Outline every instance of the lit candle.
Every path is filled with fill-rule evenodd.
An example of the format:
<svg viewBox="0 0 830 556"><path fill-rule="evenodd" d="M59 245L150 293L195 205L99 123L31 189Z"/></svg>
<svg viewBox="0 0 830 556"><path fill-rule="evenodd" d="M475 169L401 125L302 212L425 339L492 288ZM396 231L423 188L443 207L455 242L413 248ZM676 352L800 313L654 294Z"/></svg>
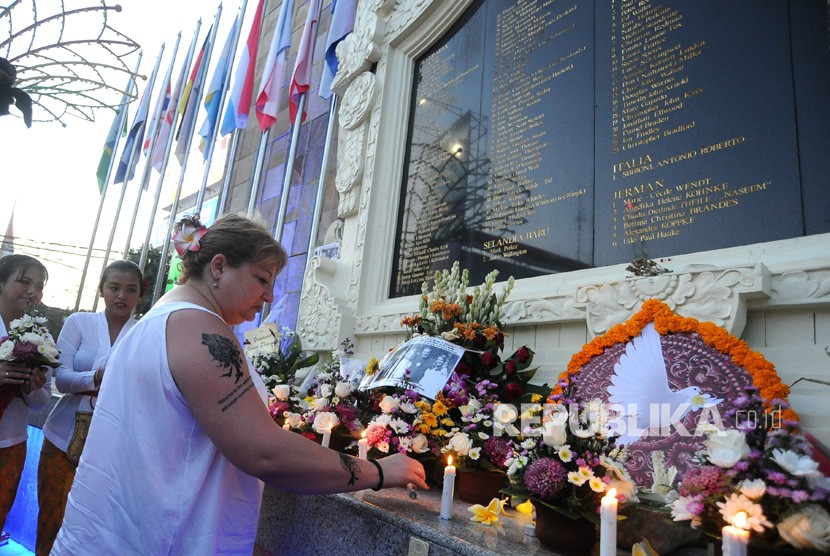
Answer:
<svg viewBox="0 0 830 556"><path fill-rule="evenodd" d="M366 438L366 433L367 432L363 431L361 439L358 440L359 459L367 459L368 447L368 441Z"/></svg>
<svg viewBox="0 0 830 556"><path fill-rule="evenodd" d="M749 537L749 531L745 530L747 516L745 512L737 512L733 518L732 525L725 526L722 530L722 548L723 556L746 556Z"/></svg>
<svg viewBox="0 0 830 556"><path fill-rule="evenodd" d="M452 508L454 484L456 473L456 468L452 464L452 457L448 456L448 463L444 470L442 496L441 500L440 513L440 518L447 520L451 519L452 513Z"/></svg>
<svg viewBox="0 0 830 556"><path fill-rule="evenodd" d="M617 513L618 501L616 497L616 488L610 488L605 496L601 498L600 518L601 522L600 535L600 556L614 556L617 552Z"/></svg>
<svg viewBox="0 0 830 556"><path fill-rule="evenodd" d="M328 448L330 443L331 433L331 427L328 427L323 433L321 443L323 447Z"/></svg>
<svg viewBox="0 0 830 556"><path fill-rule="evenodd" d="M283 425L282 426L283 429L286 430L290 430L290 426L289 419L290 418L286 417Z"/></svg>

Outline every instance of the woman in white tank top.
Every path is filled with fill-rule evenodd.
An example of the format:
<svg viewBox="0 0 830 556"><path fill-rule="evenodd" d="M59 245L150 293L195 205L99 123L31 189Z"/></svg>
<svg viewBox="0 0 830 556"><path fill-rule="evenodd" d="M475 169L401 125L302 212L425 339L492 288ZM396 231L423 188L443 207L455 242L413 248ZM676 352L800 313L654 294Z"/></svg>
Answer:
<svg viewBox="0 0 830 556"><path fill-rule="evenodd" d="M179 223L174 240L182 261L181 285L162 297L111 353L88 438L68 500L64 521L53 548L52 555L99 554L252 554L263 483L292 492L322 494L412 484L427 489L422 465L401 453L379 461L359 459L335 452L276 426L265 407L266 389L256 373L252 373L230 326L254 319L264 303L273 301L273 282L287 260L285 252L264 227L238 215L224 215L206 231L194 217Z"/></svg>

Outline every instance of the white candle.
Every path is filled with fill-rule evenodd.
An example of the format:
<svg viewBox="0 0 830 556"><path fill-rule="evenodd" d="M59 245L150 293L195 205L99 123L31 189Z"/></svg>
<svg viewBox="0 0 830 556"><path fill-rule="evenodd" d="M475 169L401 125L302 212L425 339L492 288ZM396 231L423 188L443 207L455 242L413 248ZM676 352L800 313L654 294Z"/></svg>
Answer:
<svg viewBox="0 0 830 556"><path fill-rule="evenodd" d="M366 435L365 430L362 434L362 438L358 440L358 447L359 453L358 457L361 459L367 459L368 447L368 440L366 439Z"/></svg>
<svg viewBox="0 0 830 556"><path fill-rule="evenodd" d="M331 428L329 427L323 432L322 439L321 443L323 447L328 448L330 443L331 433Z"/></svg>
<svg viewBox="0 0 830 556"><path fill-rule="evenodd" d="M611 488L601 500L600 517L601 521L600 536L600 556L614 556L617 552L617 513L618 501L616 497L616 489Z"/></svg>
<svg viewBox="0 0 830 556"><path fill-rule="evenodd" d="M452 458L451 455L448 459L448 464L444 469L442 496L441 500L440 513L440 518L447 520L451 519L452 515L452 508L454 484L456 473L456 468L452 464Z"/></svg>
<svg viewBox="0 0 830 556"><path fill-rule="evenodd" d="M288 417L286 417L283 425L282 426L283 429L286 430L290 430L290 425Z"/></svg>
<svg viewBox="0 0 830 556"><path fill-rule="evenodd" d="M749 532L743 528L746 524L746 514L743 512L738 512L734 517L731 525L723 526L722 533L722 548L723 556L746 556L749 537Z"/></svg>

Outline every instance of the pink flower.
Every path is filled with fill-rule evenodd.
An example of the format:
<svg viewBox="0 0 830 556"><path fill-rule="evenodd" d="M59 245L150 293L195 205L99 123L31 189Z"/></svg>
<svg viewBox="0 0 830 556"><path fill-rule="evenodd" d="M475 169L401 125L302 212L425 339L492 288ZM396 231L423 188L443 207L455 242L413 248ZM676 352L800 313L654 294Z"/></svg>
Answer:
<svg viewBox="0 0 830 556"><path fill-rule="evenodd" d="M180 257L186 250L195 252L200 249L199 242L208 230L203 226L196 227L190 221L183 221L180 228L173 236L174 247Z"/></svg>
<svg viewBox="0 0 830 556"><path fill-rule="evenodd" d="M530 464L525 472L524 479L525 484L529 491L538 496L543 500L548 500L561 491L567 484L567 471L565 467L555 459L551 458L543 457Z"/></svg>
<svg viewBox="0 0 830 556"><path fill-rule="evenodd" d="M527 362L530 356L530 350L526 346L522 346L516 353L517 359L520 364L523 364Z"/></svg>

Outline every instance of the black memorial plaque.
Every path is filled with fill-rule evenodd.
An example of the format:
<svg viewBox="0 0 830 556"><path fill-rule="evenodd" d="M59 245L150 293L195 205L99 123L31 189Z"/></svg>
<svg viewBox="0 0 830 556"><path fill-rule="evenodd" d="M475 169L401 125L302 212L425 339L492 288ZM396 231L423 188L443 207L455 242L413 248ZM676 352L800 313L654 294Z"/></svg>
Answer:
<svg viewBox="0 0 830 556"><path fill-rule="evenodd" d="M830 169L826 156L830 126L830 61L827 31L827 3L817 0L798 2L699 2L635 0L576 1L540 0L479 0L416 64L391 296L419 293L421 283L456 260L469 270L472 284L494 269L521 278L626 262L640 256L656 258L830 231L830 195L822 184Z"/></svg>

